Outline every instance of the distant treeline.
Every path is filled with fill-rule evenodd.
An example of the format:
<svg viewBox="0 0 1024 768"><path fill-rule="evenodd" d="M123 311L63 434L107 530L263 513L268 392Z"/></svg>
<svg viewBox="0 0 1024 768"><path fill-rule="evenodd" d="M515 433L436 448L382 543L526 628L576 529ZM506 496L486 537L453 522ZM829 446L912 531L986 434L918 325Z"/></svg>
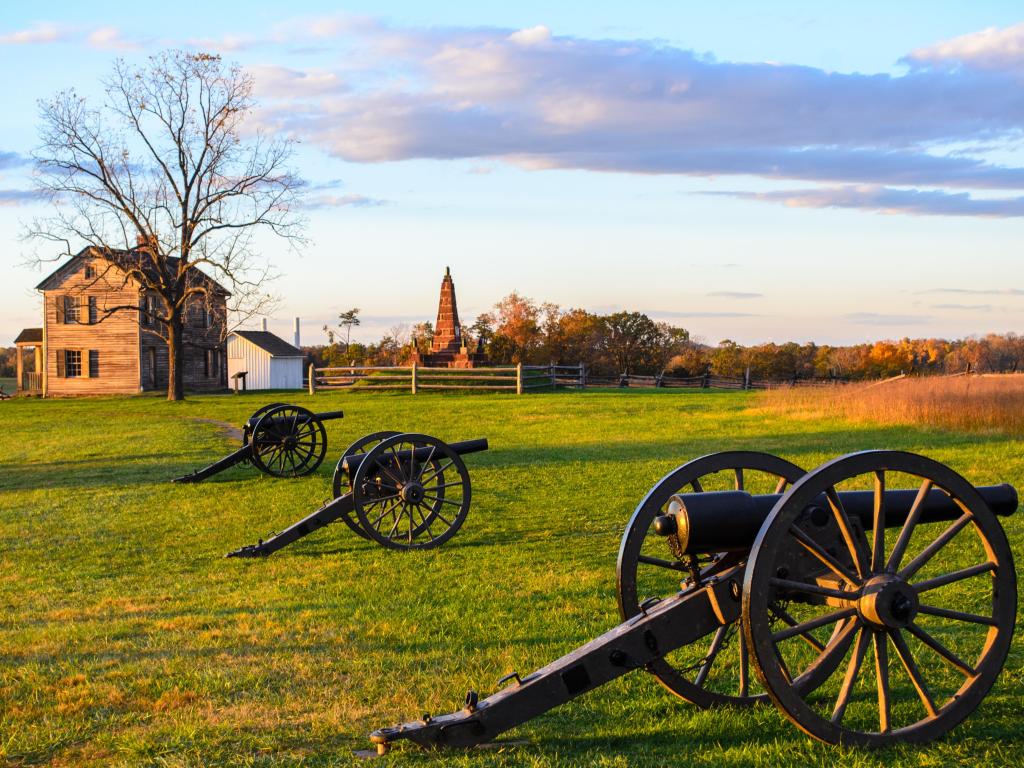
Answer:
<svg viewBox="0 0 1024 768"><path fill-rule="evenodd" d="M788 343L744 346L727 339L713 346L692 338L686 329L656 321L641 312L619 312L601 315L578 309L563 310L556 304L535 302L514 292L497 303L492 311L480 315L464 332L465 345L473 349L480 343L494 364L584 363L594 375L644 374L745 376L748 369L751 378L780 380L822 378L869 379L908 373L935 374L965 372L1010 372L1024 369L1024 338L1013 333L952 340L931 338L884 341L847 346ZM376 344L338 342L304 348L318 367L349 365L405 365L414 344L427 352L434 331L430 322L412 326L396 326Z"/></svg>
<svg viewBox="0 0 1024 768"><path fill-rule="evenodd" d="M582 309L563 309L551 303L539 303L513 292L464 330L466 345L474 349L480 343L494 364L576 364L582 361L593 375L612 376L619 374L689 376L712 375L742 377L748 373L755 380L827 379L871 379L907 373L1014 372L1024 369L1024 337L1011 333L950 340L932 338L879 341L849 346L788 343L744 346L727 339L714 346L692 339L686 329L653 320L643 313L623 311L600 316ZM430 322L412 326L396 326L376 344L346 343L332 334L333 344L302 347L317 367L352 365L406 365L414 343L427 352L434 331ZM0 348L0 378L15 377L16 347Z"/></svg>

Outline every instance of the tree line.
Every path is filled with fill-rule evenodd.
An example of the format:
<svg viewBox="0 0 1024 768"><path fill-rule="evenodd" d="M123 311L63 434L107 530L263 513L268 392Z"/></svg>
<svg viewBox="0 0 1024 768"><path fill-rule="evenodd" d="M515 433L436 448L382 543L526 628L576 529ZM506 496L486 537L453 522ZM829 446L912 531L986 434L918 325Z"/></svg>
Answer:
<svg viewBox="0 0 1024 768"><path fill-rule="evenodd" d="M775 380L814 379L871 379L902 374L936 374L965 372L1014 372L1024 369L1024 338L1012 332L950 340L937 338L885 340L847 346L789 342L744 346L726 338L715 346L691 337L689 330L652 319L642 312L622 311L603 315L576 308L564 309L550 302L537 302L514 291L464 329L465 345L475 348L479 343L494 364L583 364L597 376L640 375L700 376L705 374ZM305 348L317 367L352 365L406 365L414 347L427 353L434 332L431 322L411 326L396 325L376 343L349 342L326 326L330 344ZM357 308L339 315L339 327L348 333L359 324Z"/></svg>

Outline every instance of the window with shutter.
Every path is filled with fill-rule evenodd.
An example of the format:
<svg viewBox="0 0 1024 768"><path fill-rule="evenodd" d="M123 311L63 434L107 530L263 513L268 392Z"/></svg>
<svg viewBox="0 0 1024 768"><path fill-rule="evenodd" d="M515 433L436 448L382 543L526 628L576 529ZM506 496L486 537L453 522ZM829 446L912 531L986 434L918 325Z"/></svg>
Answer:
<svg viewBox="0 0 1024 768"><path fill-rule="evenodd" d="M91 378L96 378L100 376L99 367L99 350L88 350L88 376Z"/></svg>
<svg viewBox="0 0 1024 768"><path fill-rule="evenodd" d="M82 368L82 350L64 350L64 377L71 378L81 377L83 373Z"/></svg>
<svg viewBox="0 0 1024 768"><path fill-rule="evenodd" d="M56 357L56 369L58 378L66 378L65 363L65 350L59 349L55 351Z"/></svg>
<svg viewBox="0 0 1024 768"><path fill-rule="evenodd" d="M64 295L64 322L70 324L76 324L80 322L80 297L76 296L70 296Z"/></svg>
<svg viewBox="0 0 1024 768"><path fill-rule="evenodd" d="M56 323L63 324L66 322L65 317L65 296L61 295L57 295L55 298Z"/></svg>
<svg viewBox="0 0 1024 768"><path fill-rule="evenodd" d="M88 320L89 324L95 324L99 322L98 313L97 297L91 295L88 299Z"/></svg>

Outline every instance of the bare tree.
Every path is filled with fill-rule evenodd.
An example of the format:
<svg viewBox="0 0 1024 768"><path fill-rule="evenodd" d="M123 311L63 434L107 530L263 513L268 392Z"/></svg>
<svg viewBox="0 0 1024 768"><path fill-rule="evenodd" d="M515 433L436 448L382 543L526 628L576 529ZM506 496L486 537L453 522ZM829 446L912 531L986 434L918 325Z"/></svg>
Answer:
<svg viewBox="0 0 1024 768"><path fill-rule="evenodd" d="M35 155L38 187L54 202L54 214L30 223L26 236L47 243L63 243L63 252L33 256L36 264L73 255L71 243L84 244L90 255L155 299L136 306L107 306L104 313L132 312L168 346L168 400L183 399L183 328L186 311L205 311L221 284L231 292L231 311L246 317L267 310L266 284L272 273L253 245L256 233L264 229L295 246L303 242L304 219L294 212L302 182L288 167L292 154L292 142L242 131L255 106L252 79L236 65L226 66L218 56L174 50L152 56L144 67L131 67L119 59L104 84L105 97L94 104L71 89L41 103L41 144Z"/></svg>

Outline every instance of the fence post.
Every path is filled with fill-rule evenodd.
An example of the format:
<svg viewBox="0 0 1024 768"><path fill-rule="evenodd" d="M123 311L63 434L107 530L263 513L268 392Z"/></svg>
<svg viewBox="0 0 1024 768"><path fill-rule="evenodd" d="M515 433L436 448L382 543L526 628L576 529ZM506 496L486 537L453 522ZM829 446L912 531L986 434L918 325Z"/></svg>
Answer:
<svg viewBox="0 0 1024 768"><path fill-rule="evenodd" d="M743 390L747 390L751 389L751 375L750 368L748 365L745 370L743 386Z"/></svg>
<svg viewBox="0 0 1024 768"><path fill-rule="evenodd" d="M416 395L418 391L418 382L417 378L418 370L418 365L416 361L412 362L411 375L411 391L413 395Z"/></svg>
<svg viewBox="0 0 1024 768"><path fill-rule="evenodd" d="M522 395L523 391L522 363L521 362L516 365L516 395Z"/></svg>
<svg viewBox="0 0 1024 768"><path fill-rule="evenodd" d="M309 394L314 396L315 392L315 363L310 363L308 370L308 384Z"/></svg>
<svg viewBox="0 0 1024 768"><path fill-rule="evenodd" d="M586 385L586 380L585 367L582 361L579 364L579 385L580 389L584 389Z"/></svg>
<svg viewBox="0 0 1024 768"><path fill-rule="evenodd" d="M553 362L550 367L550 372L551 386L553 391L557 390L557 373L556 368Z"/></svg>

